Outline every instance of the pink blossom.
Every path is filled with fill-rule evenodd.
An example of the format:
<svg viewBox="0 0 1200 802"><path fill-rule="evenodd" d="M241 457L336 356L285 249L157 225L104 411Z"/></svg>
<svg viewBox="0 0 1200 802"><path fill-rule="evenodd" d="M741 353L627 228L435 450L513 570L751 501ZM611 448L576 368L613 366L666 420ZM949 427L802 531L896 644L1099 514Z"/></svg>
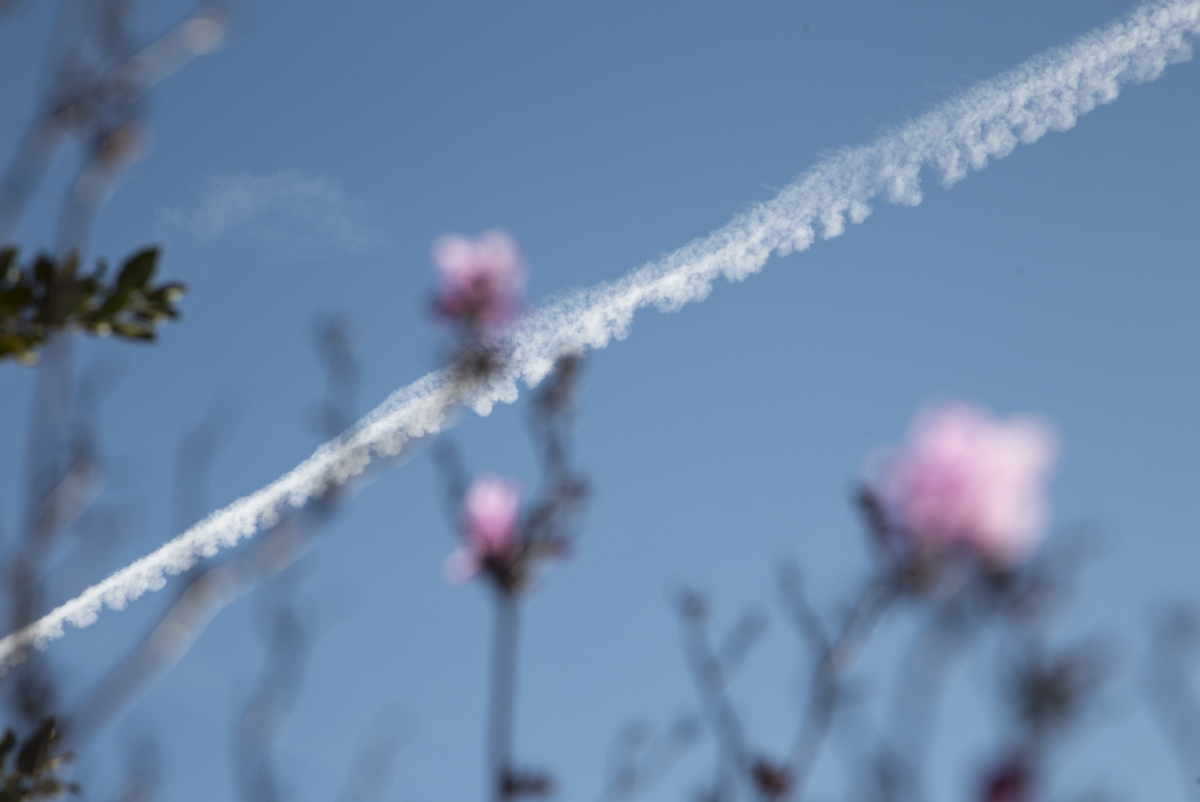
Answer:
<svg viewBox="0 0 1200 802"><path fill-rule="evenodd" d="M462 522L466 543L449 556L445 566L446 575L453 581L464 581L477 573L490 561L510 559L519 548L520 489L515 482L490 474L484 474L477 478L468 489L462 508Z"/></svg>
<svg viewBox="0 0 1200 802"><path fill-rule="evenodd" d="M438 272L439 286L436 304L437 311L446 318L465 322L480 329L495 329L513 321L520 309L525 275L519 251L512 237L500 231L487 231L476 240L453 234L440 236L433 245L432 257Z"/></svg>
<svg viewBox="0 0 1200 802"><path fill-rule="evenodd" d="M885 507L903 532L918 546L939 549L963 546L999 566L1012 566L1031 551L1040 538L1045 521L1044 484L1057 452L1055 434L1044 424L1032 418L997 419L985 410L963 404L952 404L929 409L918 417L902 450L887 465L880 488Z"/></svg>

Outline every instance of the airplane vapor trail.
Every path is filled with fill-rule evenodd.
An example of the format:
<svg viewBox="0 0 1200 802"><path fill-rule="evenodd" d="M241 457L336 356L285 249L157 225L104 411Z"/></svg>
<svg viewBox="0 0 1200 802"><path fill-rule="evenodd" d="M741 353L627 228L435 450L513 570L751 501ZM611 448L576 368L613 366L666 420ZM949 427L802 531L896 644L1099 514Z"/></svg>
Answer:
<svg viewBox="0 0 1200 802"><path fill-rule="evenodd" d="M769 257L807 249L817 239L842 235L848 222L863 223L876 199L911 207L921 202L920 170L934 170L947 189L973 171L1052 131L1065 131L1098 105L1114 101L1122 86L1156 80L1168 65L1192 58L1192 39L1200 33L1200 0L1158 0L1140 5L1121 18L979 84L905 124L886 131L869 145L844 149L820 161L771 200L754 205L717 231L621 278L559 297L527 317L511 334L502 371L466 386L447 370L431 373L394 393L344 435L320 447L310 458L270 485L214 513L168 543L21 630L0 639L0 673L32 646L40 648L63 635L66 624L84 628L94 622L104 606L118 610L144 593L164 586L168 577L274 523L287 506L299 507L333 484L343 484L360 476L372 462L395 456L410 440L436 433L446 425L452 409L462 403L485 415L495 403L516 401L519 380L531 386L543 380L559 356L600 348L628 334L636 310L652 305L666 312L705 298L719 276L738 282L762 269Z"/></svg>

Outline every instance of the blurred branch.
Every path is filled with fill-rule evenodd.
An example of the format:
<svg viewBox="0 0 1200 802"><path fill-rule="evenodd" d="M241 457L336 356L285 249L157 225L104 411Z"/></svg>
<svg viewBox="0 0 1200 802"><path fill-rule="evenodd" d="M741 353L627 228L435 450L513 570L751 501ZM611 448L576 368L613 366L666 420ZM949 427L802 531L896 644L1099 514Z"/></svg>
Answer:
<svg viewBox="0 0 1200 802"><path fill-rule="evenodd" d="M160 797L162 785L161 762L157 745L153 740L148 739L129 749L128 762L125 779L120 789L113 798L113 802L152 802Z"/></svg>
<svg viewBox="0 0 1200 802"><path fill-rule="evenodd" d="M489 784L488 797L496 802L506 802L517 797L516 789L511 786L516 773L514 764L512 743L516 697L519 623L520 612L519 601L511 594L498 587L494 592L495 616L487 729L487 776Z"/></svg>
<svg viewBox="0 0 1200 802"><path fill-rule="evenodd" d="M338 802L373 802L382 798L390 787L398 756L405 740L395 709L385 709L375 716L360 737L356 758L352 766L345 786Z"/></svg>
<svg viewBox="0 0 1200 802"><path fill-rule="evenodd" d="M335 510L332 504L316 501L300 513L289 518L224 562L199 574L189 584L146 639L131 651L78 705L67 732L73 744L84 742L171 668L184 656L217 613L255 587L264 579L283 571L311 549L321 529Z"/></svg>
<svg viewBox="0 0 1200 802"><path fill-rule="evenodd" d="M14 630L22 628L40 613L44 567L57 533L70 527L97 496L100 476L94 449L85 454L66 435L73 394L73 346L63 333L76 329L137 339L151 339L158 322L176 315L173 303L181 289L179 285L150 286L158 251L146 250L127 260L113 285L102 284L103 264L91 275L79 275L79 251L96 208L106 196L113 174L136 153L141 114L140 96L168 71L164 48L171 35L138 53L126 29L127 0L68 0L61 5L46 66L49 78L30 129L0 182L0 244L12 239L28 202L62 139L69 134L86 141L85 164L62 210L55 256L42 256L24 271L17 266L15 248L0 249L0 359L10 355L27 363L37 361L40 348L46 359L36 387L28 455L25 536L7 558L4 566ZM16 673L17 711L30 723L46 716L55 704L52 673L46 660L39 657ZM192 45L215 43L216 27L206 37L191 23L212 27L217 19L206 12L184 23Z"/></svg>
<svg viewBox="0 0 1200 802"><path fill-rule="evenodd" d="M589 490L587 478L572 469L568 457L570 433L574 426L579 383L582 376L582 360L574 355L560 358L551 375L533 398L530 408L530 432L542 462L542 487L525 520L522 528L527 547L554 549L567 542L587 507Z"/></svg>
<svg viewBox="0 0 1200 802"><path fill-rule="evenodd" d="M241 792L245 802L275 802L281 798L271 757L298 697L311 646L309 633L298 617L289 599L292 582L285 581L291 576L284 574L274 581L277 591L269 603L266 639L267 643L267 661L257 686L236 726L233 747L234 764L241 782Z"/></svg>
<svg viewBox="0 0 1200 802"><path fill-rule="evenodd" d="M326 398L322 406L320 421L323 439L331 439L346 430L355 422L361 379L361 370L354 354L358 338L352 321L347 318L331 317L318 322L315 328L315 344L317 353L326 374Z"/></svg>
<svg viewBox="0 0 1200 802"><path fill-rule="evenodd" d="M74 393L73 346L66 340L52 343L36 384L26 463L26 523L21 537L5 557L2 567L11 627L16 631L42 614L46 568L59 542L59 535L72 526L97 497L103 477L96 441L93 408L97 399L96 382L84 380L82 392ZM7 677L8 701L18 717L31 727L56 712L57 698L55 675L44 655L25 654L31 660Z"/></svg>
<svg viewBox="0 0 1200 802"><path fill-rule="evenodd" d="M118 174L143 151L144 96L147 91L192 58L216 47L229 25L229 8L223 3L206 4L181 23L145 47L137 50L127 26L129 0L68 0L62 4L55 27L56 46L45 68L48 82L35 117L7 172L0 180L0 244L11 240L32 194L64 139L73 138L83 143L84 162L63 205L55 247L60 257L82 246L97 208L105 201Z"/></svg>
<svg viewBox="0 0 1200 802"><path fill-rule="evenodd" d="M62 4L55 29L61 52L48 58L47 72L51 76L34 123L0 183L0 244L10 239L62 136L70 131L88 140L91 154L63 210L56 257L42 256L24 271L17 267L15 248L0 249L0 359L10 356L31 364L43 353L46 362L38 377L29 442L26 535L5 561L5 576L10 592L10 615L14 629L21 629L40 613L44 567L57 533L71 527L99 493L100 473L94 449L81 451L79 441L67 442L67 427L73 399L73 346L65 332L76 329L137 339L152 339L158 322L177 315L173 305L181 285L150 286L158 254L153 248L129 258L112 285L102 284L103 264L91 275L78 275L79 251L93 212L107 192L95 181L96 171L112 171L130 155L140 109L134 99L152 82L154 70L146 70L146 54L135 54L124 26L128 3L123 0L89 0ZM54 704L52 673L44 657L19 670L14 681L20 714L29 722L47 715Z"/></svg>
<svg viewBox="0 0 1200 802"><path fill-rule="evenodd" d="M628 802L651 791L678 762L683 755L698 739L700 732L699 722L690 714L679 718L656 738L652 738L648 727L639 723L630 724L618 732L611 747L608 764L608 783L600 802Z"/></svg>
<svg viewBox="0 0 1200 802"><path fill-rule="evenodd" d="M1152 713L1175 752L1185 790L1185 798L1200 799L1200 704L1192 688L1192 678L1200 658L1200 620L1193 611L1179 605L1169 613L1158 628L1147 655L1142 672L1142 689Z"/></svg>
<svg viewBox="0 0 1200 802"><path fill-rule="evenodd" d="M777 578L781 603L786 617L812 652L814 664L811 676L807 709L793 742L788 765L790 779L789 798L799 799L826 739L842 694L844 679L856 663L881 617L896 597L898 590L894 578L890 575L869 583L847 616L839 633L830 634L804 594L803 578L797 565L790 561L780 566Z"/></svg>
<svg viewBox="0 0 1200 802"><path fill-rule="evenodd" d="M583 363L581 357L570 355L560 359L554 370L534 396L530 406L530 427L535 443L540 446L543 467L547 475L555 475L566 470L566 446L570 430L574 428Z"/></svg>
<svg viewBox="0 0 1200 802"><path fill-rule="evenodd" d="M74 743L85 741L183 657L217 613L261 583L289 568L314 546L322 529L369 477L364 476L354 483L339 485L331 484L316 498L297 511L288 515L269 531L218 565L196 573L175 602L146 639L131 651L84 699L72 717L68 733ZM202 457L211 450L211 433L203 422L192 434L193 446L200 444L198 455ZM407 460L422 443L416 440L393 459ZM328 373L329 382L338 382L345 373Z"/></svg>
<svg viewBox="0 0 1200 802"><path fill-rule="evenodd" d="M1086 703L1098 690L1109 672L1105 651L1097 638L1069 647L1050 650L1041 639L1031 638L1019 653L1019 660L1010 678L1009 699L1023 732L1027 750L1036 757L1044 753L1073 725L1078 723L1086 710Z"/></svg>
<svg viewBox="0 0 1200 802"><path fill-rule="evenodd" d="M5 18L12 14L24 4L25 0L0 0L0 25L3 25L6 20Z"/></svg>
<svg viewBox="0 0 1200 802"><path fill-rule="evenodd" d="M448 519L453 529L458 530L460 524L459 517L469 483L467 472L460 452L451 438L447 436L441 436L432 448L435 464L440 474L444 490L445 510Z"/></svg>
<svg viewBox="0 0 1200 802"><path fill-rule="evenodd" d="M925 759L936 725L942 693L952 665L964 655L971 632L959 599L953 597L931 609L931 618L916 638L903 662L892 693L890 714L888 718L888 742L880 744L875 769L881 792L886 799L919 796Z"/></svg>
<svg viewBox="0 0 1200 802"><path fill-rule="evenodd" d="M683 639L684 654L692 674L703 715L715 737L718 751L716 775L714 779L712 795L713 802L727 802L736 798L738 778L743 775L753 776L755 765L746 747L741 723L727 695L727 685L765 629L765 617L758 611L747 612L732 626L719 647L714 649L710 641L707 600L694 590L684 590L679 597L677 605Z"/></svg>
<svg viewBox="0 0 1200 802"><path fill-rule="evenodd" d="M74 742L84 742L179 660L219 610L245 593L257 577L274 572L273 560L294 559L306 549L294 544L289 549L277 544L278 540L299 538L295 532L279 533L278 529L261 539L272 543L264 548L256 543L216 569L191 572L181 595L163 617L147 639L134 648L76 708L67 731ZM181 440L177 447L172 482L171 516L174 528L179 529L202 516L207 504L207 482L214 458L232 414L226 405L215 404Z"/></svg>
<svg viewBox="0 0 1200 802"><path fill-rule="evenodd" d="M208 509L208 484L215 457L232 436L242 410L241 404L224 398L213 403L199 422L182 437L176 449L172 475L171 498L171 526L173 531L182 531L205 515Z"/></svg>

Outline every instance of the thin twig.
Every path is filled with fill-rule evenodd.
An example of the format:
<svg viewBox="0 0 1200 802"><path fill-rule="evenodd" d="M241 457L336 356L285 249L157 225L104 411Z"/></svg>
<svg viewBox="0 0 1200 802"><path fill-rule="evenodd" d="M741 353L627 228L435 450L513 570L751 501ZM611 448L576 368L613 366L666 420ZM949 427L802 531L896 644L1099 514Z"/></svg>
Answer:
<svg viewBox="0 0 1200 802"><path fill-rule="evenodd" d="M694 716L686 715L681 717L656 738L650 738L647 726L636 723L623 728L616 737L610 754L607 784L600 802L628 802L652 790L698 739L700 727Z"/></svg>
<svg viewBox="0 0 1200 802"><path fill-rule="evenodd" d="M394 708L387 708L379 712L368 725L360 738L355 759L342 792L339 796L339 802L370 802L381 799L386 793L392 781L398 756L407 738L406 728L399 719L401 712Z"/></svg>
<svg viewBox="0 0 1200 802"><path fill-rule="evenodd" d="M761 615L746 615L734 626L724 642L739 645L728 650L728 655L736 658L731 663L723 664L718 653L714 653L709 638L706 601L696 591L686 590L681 594L678 604L685 654L701 704L702 712L716 738L718 752L713 794L714 800L731 800L735 798L738 778L753 766L746 748L741 723L727 695L727 685L731 670L740 666L741 659L757 637L751 633L762 633Z"/></svg>
<svg viewBox="0 0 1200 802"><path fill-rule="evenodd" d="M64 729L72 745L82 744L179 661L218 613L266 579L289 567L312 548L320 531L334 511L334 506L318 503L305 512L287 519L264 536L219 565L196 576L147 637L132 650L79 704Z"/></svg>
<svg viewBox="0 0 1200 802"><path fill-rule="evenodd" d="M1159 628L1151 645L1142 670L1142 689L1152 712L1175 752L1187 799L1200 798L1200 718L1200 704L1191 688L1192 676L1200 659L1200 622L1194 612L1184 607L1179 607L1170 612Z"/></svg>
<svg viewBox="0 0 1200 802"><path fill-rule="evenodd" d="M799 800L826 739L842 693L842 685L886 609L895 598L895 584L889 575L868 584L852 608L836 638L830 635L820 617L808 602L803 590L803 578L796 563L788 562L780 567L778 578L781 602L786 616L813 653L814 664L810 682L808 706L793 742L789 763L790 784L788 797Z"/></svg>
<svg viewBox="0 0 1200 802"><path fill-rule="evenodd" d="M268 657L260 680L235 728L233 759L240 775L242 795L246 802L275 802L281 798L271 756L298 697L310 649L309 633L298 617L289 599L279 596L272 600L266 636ZM281 575L273 581L277 585L288 575Z"/></svg>

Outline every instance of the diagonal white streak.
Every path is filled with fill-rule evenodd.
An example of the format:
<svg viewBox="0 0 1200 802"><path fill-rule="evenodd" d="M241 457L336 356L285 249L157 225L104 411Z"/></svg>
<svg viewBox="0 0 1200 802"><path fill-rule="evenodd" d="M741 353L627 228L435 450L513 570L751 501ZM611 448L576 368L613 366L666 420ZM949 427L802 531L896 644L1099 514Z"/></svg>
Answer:
<svg viewBox="0 0 1200 802"><path fill-rule="evenodd" d="M1116 21L1044 53L883 134L869 145L841 150L815 165L771 200L753 206L719 230L617 280L556 298L526 319L510 334L510 356L501 372L464 392L447 371L435 372L394 393L344 436L323 445L307 460L270 485L214 513L156 551L121 570L29 626L0 640L0 672L18 658L28 644L40 649L63 634L66 623L83 628L93 623L104 606L119 610L145 592L162 588L168 577L276 522L286 508L301 506L328 487L360 476L373 461L394 456L412 439L435 433L445 426L450 409L461 402L486 415L495 403L516 401L519 380L531 386L541 381L561 355L600 348L627 335L636 311L651 304L666 312L707 297L717 277L740 281L762 269L769 256L807 249L818 235L831 238L844 232L847 219L861 224L876 199L913 207L922 200L919 173L931 167L946 188L1024 143L1033 143L1049 131L1065 131L1098 105L1115 100L1122 86L1155 80L1169 64L1191 59L1191 39L1200 33L1200 0L1160 0L1143 4Z"/></svg>

